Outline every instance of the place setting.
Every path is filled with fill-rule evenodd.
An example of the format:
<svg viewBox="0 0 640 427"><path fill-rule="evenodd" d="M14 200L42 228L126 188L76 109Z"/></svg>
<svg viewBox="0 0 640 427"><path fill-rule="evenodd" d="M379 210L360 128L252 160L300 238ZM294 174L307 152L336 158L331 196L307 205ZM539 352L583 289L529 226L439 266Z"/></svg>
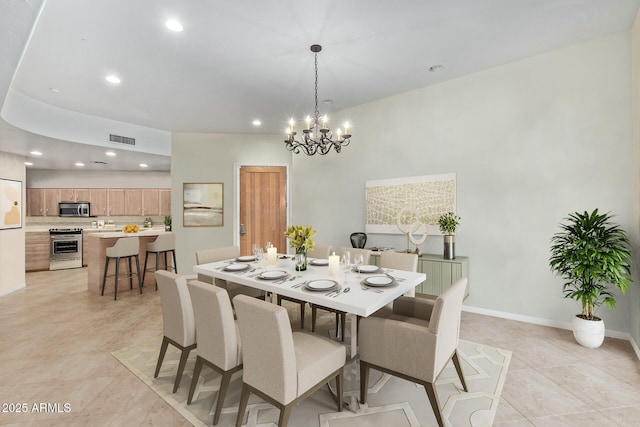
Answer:
<svg viewBox="0 0 640 427"><path fill-rule="evenodd" d="M256 267L251 268L251 265L247 263L233 262L226 265L222 268L222 270L239 274L243 274L247 272L251 272L256 270Z"/></svg>
<svg viewBox="0 0 640 427"><path fill-rule="evenodd" d="M386 288L397 286L398 283L396 281L393 277L386 275L375 275L373 276L369 276L365 278L361 281L361 285L364 290L371 290L375 292L381 293Z"/></svg>
<svg viewBox="0 0 640 427"><path fill-rule="evenodd" d="M287 271L283 270L268 270L262 272L256 276L258 279L272 281L277 284L284 283L288 278L289 280L290 275Z"/></svg>

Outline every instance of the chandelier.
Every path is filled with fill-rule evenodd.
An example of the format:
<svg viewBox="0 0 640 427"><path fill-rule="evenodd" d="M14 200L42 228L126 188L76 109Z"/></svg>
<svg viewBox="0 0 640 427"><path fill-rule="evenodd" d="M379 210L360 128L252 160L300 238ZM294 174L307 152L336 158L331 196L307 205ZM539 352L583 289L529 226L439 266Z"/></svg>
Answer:
<svg viewBox="0 0 640 427"><path fill-rule="evenodd" d="M319 45L315 44L310 47L315 57L315 106L314 117L307 116L305 120L306 124L301 140L296 140L297 132L294 131L295 122L293 118L289 121L289 125L286 131L286 138L284 141L287 149L296 154L300 153L301 151L310 156L318 153L325 156L333 147L338 154L343 146L348 146L350 141L349 126L348 122L344 124L344 134L341 129L336 129L336 138L334 139L332 132L327 126L328 117L325 115L321 117L318 109L318 53L323 48Z"/></svg>

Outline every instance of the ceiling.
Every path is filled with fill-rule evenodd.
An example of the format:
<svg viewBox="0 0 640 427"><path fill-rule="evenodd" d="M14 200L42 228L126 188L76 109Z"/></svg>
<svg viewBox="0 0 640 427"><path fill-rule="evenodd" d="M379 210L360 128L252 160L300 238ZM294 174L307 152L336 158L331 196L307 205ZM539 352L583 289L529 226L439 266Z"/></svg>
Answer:
<svg viewBox="0 0 640 427"><path fill-rule="evenodd" d="M37 14L24 12L24 2L38 7L40 1L11 1L0 4L0 21L21 19L22 28L2 33L0 52L13 47L22 54L5 74L0 66L0 95L14 91L40 102L75 112L171 132L250 133L281 133L290 117L302 118L313 111L314 61L308 46L317 42L324 47L319 56L319 96L321 113L336 111L630 28L640 5L640 0L457 0L447 2L428 0L373 1L369 0L191 1L147 0L46 0L35 25ZM0 127L0 150L24 154L40 136L16 129L4 122ZM88 147L87 156L104 157L104 147L46 139L42 142L56 144L60 159L39 167L68 169L69 153L77 153L81 145ZM172 17L184 24L183 32L170 32L163 23ZM136 168L144 153L124 152L134 160L117 168ZM116 86L105 81L106 74L116 74L122 81ZM429 72L432 65L443 65L442 71ZM33 27L30 40L22 34ZM252 120L260 119L262 126L252 126ZM357 137L357 122L351 132Z"/></svg>

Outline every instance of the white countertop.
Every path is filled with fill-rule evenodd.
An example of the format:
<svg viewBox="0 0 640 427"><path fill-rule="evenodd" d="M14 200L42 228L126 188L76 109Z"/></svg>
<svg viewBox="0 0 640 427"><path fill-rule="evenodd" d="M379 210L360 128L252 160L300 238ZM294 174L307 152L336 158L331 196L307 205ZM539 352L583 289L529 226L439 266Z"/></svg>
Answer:
<svg viewBox="0 0 640 427"><path fill-rule="evenodd" d="M85 229L85 231L89 232L88 237L105 238L137 237L153 236L157 236L161 234L170 233L158 228L153 228L149 229L141 228L138 232L134 233L124 233L121 229L111 230L107 230L103 229L99 230L95 229Z"/></svg>

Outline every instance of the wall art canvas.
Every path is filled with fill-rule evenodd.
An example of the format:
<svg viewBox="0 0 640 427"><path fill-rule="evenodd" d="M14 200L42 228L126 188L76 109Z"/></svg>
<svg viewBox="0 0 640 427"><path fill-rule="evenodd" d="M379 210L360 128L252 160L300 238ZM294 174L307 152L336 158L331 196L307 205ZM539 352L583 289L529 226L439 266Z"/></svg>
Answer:
<svg viewBox="0 0 640 427"><path fill-rule="evenodd" d="M224 212L223 207L223 183L183 183L183 225L186 227L200 227L223 226L223 216Z"/></svg>
<svg viewBox="0 0 640 427"><path fill-rule="evenodd" d="M0 229L13 229L22 227L22 218L23 214L22 201L22 182L13 180L4 179L0 179Z"/></svg>
<svg viewBox="0 0 640 427"><path fill-rule="evenodd" d="M456 212L456 173L366 181L366 233L402 234L398 224L416 225L411 231L421 233L426 229L427 234L440 235L438 224L438 217L447 212Z"/></svg>

